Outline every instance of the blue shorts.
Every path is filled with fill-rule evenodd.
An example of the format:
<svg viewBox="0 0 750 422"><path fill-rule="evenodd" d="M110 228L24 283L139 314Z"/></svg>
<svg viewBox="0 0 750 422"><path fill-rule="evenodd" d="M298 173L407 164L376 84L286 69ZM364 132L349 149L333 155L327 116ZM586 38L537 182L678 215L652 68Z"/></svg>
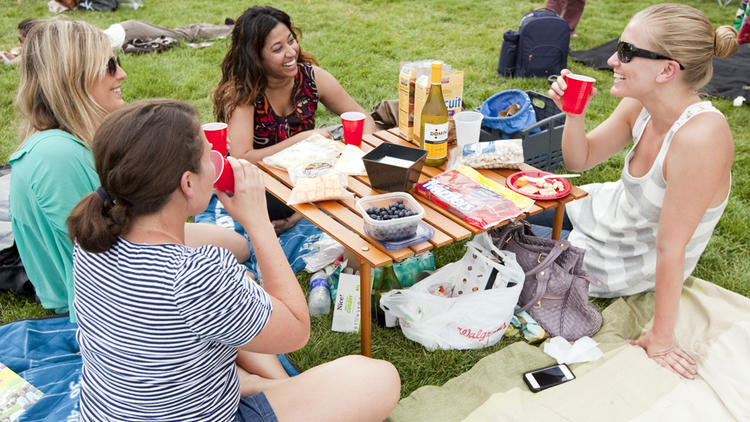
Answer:
<svg viewBox="0 0 750 422"><path fill-rule="evenodd" d="M278 420L264 393L260 392L252 396L241 396L237 412L235 418L235 422L277 422Z"/></svg>

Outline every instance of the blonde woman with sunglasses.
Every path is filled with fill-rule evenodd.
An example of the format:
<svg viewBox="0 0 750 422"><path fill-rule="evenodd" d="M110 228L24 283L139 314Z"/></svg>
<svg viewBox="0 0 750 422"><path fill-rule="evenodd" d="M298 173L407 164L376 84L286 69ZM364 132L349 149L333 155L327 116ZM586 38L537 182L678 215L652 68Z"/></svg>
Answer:
<svg viewBox="0 0 750 422"><path fill-rule="evenodd" d="M565 164L570 171L586 170L606 160L632 143L619 181L583 186L591 194L583 200L568 204L566 210L573 228L568 238L572 243L587 249L583 267L603 282L590 287L591 296L614 297L655 290L654 322L651 329L638 339L630 342L644 348L650 358L688 379L696 375L696 363L675 335L678 307L683 282L692 272L727 204L731 182L731 169L734 153L733 140L727 120L719 110L700 98L699 91L712 77L712 57L726 57L737 50L736 33L729 25L715 29L702 12L690 6L678 4L658 4L637 13L623 30L617 50L607 61L615 73L610 95L622 99L610 117L588 133L585 129L585 114L567 114L562 143ZM559 107L567 86L564 78L559 77L548 93Z"/></svg>
<svg viewBox="0 0 750 422"><path fill-rule="evenodd" d="M108 114L124 106L122 84L127 75L112 52L109 41L102 31L85 22L56 18L35 23L25 39L20 66L20 79L16 103L23 122L20 147L11 157L10 214L14 236L22 262L42 306L58 313L70 312L73 321L72 244L68 238L65 220L82 197L97 189L100 185L91 152L93 134ZM187 241L194 245L213 243L230 249L241 263L249 257L249 246L241 236L213 225L189 225Z"/></svg>

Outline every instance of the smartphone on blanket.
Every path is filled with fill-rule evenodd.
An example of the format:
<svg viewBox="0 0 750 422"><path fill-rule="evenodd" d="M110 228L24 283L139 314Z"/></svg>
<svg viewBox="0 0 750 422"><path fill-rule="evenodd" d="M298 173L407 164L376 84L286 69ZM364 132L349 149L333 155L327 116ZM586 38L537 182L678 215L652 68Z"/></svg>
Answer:
<svg viewBox="0 0 750 422"><path fill-rule="evenodd" d="M550 387L575 379L575 377L569 367L565 364L559 364L526 372L523 375L523 379L531 391L535 393Z"/></svg>

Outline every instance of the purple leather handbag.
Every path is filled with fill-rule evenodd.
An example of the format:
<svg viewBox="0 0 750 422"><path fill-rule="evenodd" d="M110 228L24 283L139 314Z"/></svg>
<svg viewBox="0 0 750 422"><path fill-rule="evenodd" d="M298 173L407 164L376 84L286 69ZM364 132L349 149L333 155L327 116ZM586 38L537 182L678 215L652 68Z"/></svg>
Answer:
<svg viewBox="0 0 750 422"><path fill-rule="evenodd" d="M525 310L552 336L561 336L570 341L574 341L583 336L590 336L598 332L602 324L602 316L598 308L589 301L588 294L589 283L602 283L581 269L585 250L573 246L566 240L553 240L534 236L528 223L513 222L489 232L495 246L502 250L514 252L518 262L525 272L525 282L517 304L522 308L517 312Z"/></svg>

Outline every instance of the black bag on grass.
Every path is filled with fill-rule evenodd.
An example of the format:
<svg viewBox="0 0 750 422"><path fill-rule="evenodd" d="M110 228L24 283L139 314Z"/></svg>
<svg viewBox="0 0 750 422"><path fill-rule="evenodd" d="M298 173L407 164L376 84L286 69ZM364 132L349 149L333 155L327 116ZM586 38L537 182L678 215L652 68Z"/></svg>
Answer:
<svg viewBox="0 0 750 422"><path fill-rule="evenodd" d="M567 58L569 49L570 31L567 22L553 11L543 9L527 12L523 17L518 31L507 31L504 36L497 72L502 76L529 77L546 77L560 73L563 68L567 67ZM510 69L513 69L512 75Z"/></svg>
<svg viewBox="0 0 750 422"><path fill-rule="evenodd" d="M513 77L515 73L516 64L518 52L518 43L520 35L517 31L509 30L504 33L503 39L497 71L501 76L508 77Z"/></svg>

